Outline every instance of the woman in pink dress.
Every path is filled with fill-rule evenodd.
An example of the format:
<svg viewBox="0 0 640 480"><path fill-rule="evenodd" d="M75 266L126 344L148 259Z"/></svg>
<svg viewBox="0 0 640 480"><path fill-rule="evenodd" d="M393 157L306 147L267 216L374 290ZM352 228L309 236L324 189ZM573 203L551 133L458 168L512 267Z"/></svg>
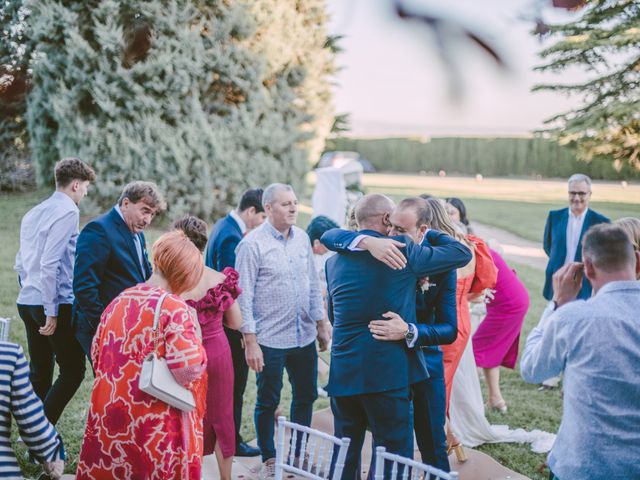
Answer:
<svg viewBox="0 0 640 480"><path fill-rule="evenodd" d="M513 369L516 363L518 354L520 333L529 305L529 297L526 287L504 260L496 251L490 250L491 255L498 269L498 273L494 297L486 306L487 312L486 316L479 326L472 339L474 354L477 366L483 368L489 392L489 407L506 413L507 405L502 396L499 384L499 368L502 366Z"/></svg>
<svg viewBox="0 0 640 480"><path fill-rule="evenodd" d="M232 464L236 443L233 406L234 372L230 347L222 325L238 330L242 322L239 306L234 301L242 291L238 286L238 273L232 268L225 268L222 273L205 266L205 271L199 284L192 290L182 295L189 306L195 308L202 333L202 342L207 355L207 368L208 382L206 396L206 409L203 432L204 438L204 454L208 455L215 452L221 480L230 480ZM182 230L202 253L207 242L207 224L197 217L188 216L174 222L173 228Z"/></svg>

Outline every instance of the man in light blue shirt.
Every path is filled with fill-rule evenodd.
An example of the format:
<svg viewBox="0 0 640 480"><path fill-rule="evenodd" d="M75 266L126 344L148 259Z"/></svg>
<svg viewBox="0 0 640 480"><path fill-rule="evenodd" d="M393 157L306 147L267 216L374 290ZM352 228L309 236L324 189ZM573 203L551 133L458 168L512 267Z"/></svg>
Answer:
<svg viewBox="0 0 640 480"><path fill-rule="evenodd" d="M310 425L314 402L317 397L317 353L314 340L318 339L321 350L325 350L330 339L330 326L327 320L309 238L303 230L295 226L298 210L298 201L290 185L272 184L264 190L262 201L267 217L266 221L243 238L236 249L236 267L242 292L239 299L243 320L242 331L245 344L245 356L248 364L257 374L257 399L255 411L256 430L263 463L259 476L262 479L273 478L275 469L274 416L280 400L283 373L286 368L292 385L292 398L291 415L292 421L306 426Z"/></svg>
<svg viewBox="0 0 640 480"><path fill-rule="evenodd" d="M82 350L75 338L71 324L71 314L74 297L72 289L74 256L79 227L79 203L86 194L89 184L95 181L95 172L78 158L68 158L58 162L55 167L56 191L49 198L32 209L23 218L20 231L20 245L15 265L21 287L17 300L19 314L25 325L30 359L30 378L36 393L43 402L47 418L55 424L68 402L73 396L84 378L85 364ZM54 359L60 368L59 376L53 384Z"/></svg>
<svg viewBox="0 0 640 480"><path fill-rule="evenodd" d="M636 279L640 269L640 252L635 252L625 232L616 225L601 224L591 228L583 238L582 261L566 264L553 276L554 290L553 304L547 308L539 324L528 336L521 361L521 373L525 381L534 384L564 371L563 417L556 440L548 458L548 464L554 479L567 480L591 478L622 479L640 478L640 386L637 370L640 360L640 283ZM590 281L595 295L587 300L576 300L581 288L583 275Z"/></svg>

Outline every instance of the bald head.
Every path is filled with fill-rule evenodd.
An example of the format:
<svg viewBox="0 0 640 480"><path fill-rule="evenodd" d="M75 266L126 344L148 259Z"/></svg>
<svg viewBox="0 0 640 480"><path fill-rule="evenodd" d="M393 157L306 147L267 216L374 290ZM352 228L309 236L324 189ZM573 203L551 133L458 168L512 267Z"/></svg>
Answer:
<svg viewBox="0 0 640 480"><path fill-rule="evenodd" d="M384 195L378 194L370 194L362 197L355 206L355 216L359 229L369 229L387 235L389 226L388 217L395 208L394 202L389 198Z"/></svg>

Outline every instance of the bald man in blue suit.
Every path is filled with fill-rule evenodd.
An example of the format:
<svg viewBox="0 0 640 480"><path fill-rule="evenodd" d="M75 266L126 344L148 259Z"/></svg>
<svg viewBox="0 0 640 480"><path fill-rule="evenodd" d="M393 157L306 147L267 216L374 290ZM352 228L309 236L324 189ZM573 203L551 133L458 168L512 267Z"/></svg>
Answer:
<svg viewBox="0 0 640 480"><path fill-rule="evenodd" d="M371 429L375 446L385 446L390 452L405 456L412 456L413 430L410 399L410 386L426 379L428 375L423 356L403 342L385 342L374 339L369 331L369 322L389 311L395 312L412 323L416 321L416 285L419 278L453 270L466 264L472 258L468 248L445 234L431 230L427 235L430 242L440 246L436 247L418 245L401 237L394 237L407 261L406 267L395 270L377 260L366 251L334 255L326 264L329 315L334 325L334 331L328 391L334 416L335 436L352 438L342 478L351 479L359 476L361 449L367 427ZM391 200L381 194L363 196L356 207L356 219L363 235L381 238L389 231L389 217L395 206Z"/></svg>

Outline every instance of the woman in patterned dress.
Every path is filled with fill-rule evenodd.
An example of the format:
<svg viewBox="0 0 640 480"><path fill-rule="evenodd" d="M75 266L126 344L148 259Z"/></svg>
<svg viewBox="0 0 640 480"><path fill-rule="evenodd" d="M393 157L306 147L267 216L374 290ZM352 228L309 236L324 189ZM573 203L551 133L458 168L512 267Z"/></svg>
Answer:
<svg viewBox="0 0 640 480"><path fill-rule="evenodd" d="M206 411L204 419L204 455L215 453L221 480L230 480L236 441L233 404L234 374L231 350L223 328L223 324L228 328L239 329L242 323L242 319L239 307L235 301L241 291L238 285L238 273L232 268L228 267L221 273L205 266L205 271L198 285L190 291L182 294L188 305L195 308L202 331L203 343L207 356L207 378ZM199 250L203 251L207 243L207 224L202 220L193 216L188 216L173 222L173 228L183 231Z"/></svg>
<svg viewBox="0 0 640 480"><path fill-rule="evenodd" d="M188 306L177 294L190 290L199 282L204 270L202 255L182 232L175 231L163 235L155 242L153 250L154 272L147 283L137 285L124 291L110 303L103 313L92 347L92 360L96 371L87 423L76 475L76 479L114 480L138 479L155 480L200 480L202 456L202 421L204 410L204 391L206 356L197 332L197 326ZM193 411L184 412L140 390L138 386L143 359L154 349L152 330L155 309L159 299L165 292L170 292L163 301L160 319L158 354L166 360L176 380L194 393L197 406Z"/></svg>

